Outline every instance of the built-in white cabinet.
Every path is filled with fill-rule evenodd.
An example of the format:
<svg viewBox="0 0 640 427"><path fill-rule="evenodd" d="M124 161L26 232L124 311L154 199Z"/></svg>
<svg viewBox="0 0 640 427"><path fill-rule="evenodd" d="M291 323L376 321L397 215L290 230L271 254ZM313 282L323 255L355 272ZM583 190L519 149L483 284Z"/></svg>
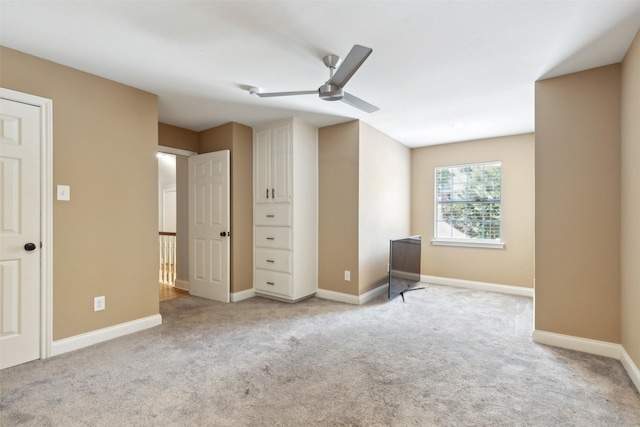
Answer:
<svg viewBox="0 0 640 427"><path fill-rule="evenodd" d="M311 296L317 292L318 167L317 128L295 118L254 128L254 291L260 295L293 302Z"/></svg>
<svg viewBox="0 0 640 427"><path fill-rule="evenodd" d="M282 124L276 126L263 129L255 132L255 149L254 153L255 163L254 175L255 203L287 203L291 201L291 132L291 124Z"/></svg>

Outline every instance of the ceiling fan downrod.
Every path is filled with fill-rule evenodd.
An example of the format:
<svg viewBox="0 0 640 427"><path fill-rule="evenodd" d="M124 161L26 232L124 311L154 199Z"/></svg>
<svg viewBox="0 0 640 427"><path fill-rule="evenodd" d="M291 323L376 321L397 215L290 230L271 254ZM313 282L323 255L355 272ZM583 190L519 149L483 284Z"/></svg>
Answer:
<svg viewBox="0 0 640 427"><path fill-rule="evenodd" d="M343 89L339 86L330 83L333 78L335 70L341 62L341 58L337 55L329 54L323 58L323 62L329 69L330 77L325 84L319 87L318 92L321 99L328 101L337 101L342 99L344 95Z"/></svg>

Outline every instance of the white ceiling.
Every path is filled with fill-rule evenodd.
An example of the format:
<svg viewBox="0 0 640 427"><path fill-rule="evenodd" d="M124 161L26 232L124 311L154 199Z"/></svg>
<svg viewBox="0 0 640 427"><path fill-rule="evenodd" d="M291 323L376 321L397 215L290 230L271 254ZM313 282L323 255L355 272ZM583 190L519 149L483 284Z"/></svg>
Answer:
<svg viewBox="0 0 640 427"><path fill-rule="evenodd" d="M0 44L5 46L148 91L159 95L159 121L197 131L234 121L251 126L294 115L322 127L358 118L410 147L529 132L534 130L534 81L621 61L640 26L640 1L300 1L0 1ZM280 98L259 98L248 95L248 88L257 85L265 91L315 90L330 77L321 59L330 53L345 57L355 43L373 48L373 53L346 86L347 91L381 108L371 115L339 102L325 102L314 95Z"/></svg>

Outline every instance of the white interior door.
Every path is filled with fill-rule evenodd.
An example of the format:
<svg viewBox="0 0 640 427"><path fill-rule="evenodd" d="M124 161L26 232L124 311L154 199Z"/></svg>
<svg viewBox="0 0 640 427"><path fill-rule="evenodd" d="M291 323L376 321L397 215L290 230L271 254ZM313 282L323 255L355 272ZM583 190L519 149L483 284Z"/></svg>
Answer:
<svg viewBox="0 0 640 427"><path fill-rule="evenodd" d="M41 313L40 282L40 241L40 107L0 98L0 303L0 369L40 358L40 317Z"/></svg>
<svg viewBox="0 0 640 427"><path fill-rule="evenodd" d="M230 240L229 209L229 150L196 155L189 158L189 240L190 244L189 263L189 270L190 294L223 302L230 302L229 265Z"/></svg>

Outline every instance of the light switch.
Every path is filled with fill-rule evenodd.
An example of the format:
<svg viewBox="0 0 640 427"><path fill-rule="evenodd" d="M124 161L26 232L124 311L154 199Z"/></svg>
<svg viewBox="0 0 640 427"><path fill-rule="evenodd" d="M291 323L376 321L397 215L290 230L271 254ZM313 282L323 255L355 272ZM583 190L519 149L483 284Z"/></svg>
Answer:
<svg viewBox="0 0 640 427"><path fill-rule="evenodd" d="M58 185L57 188L57 200L62 201L70 201L70 186L62 185Z"/></svg>

